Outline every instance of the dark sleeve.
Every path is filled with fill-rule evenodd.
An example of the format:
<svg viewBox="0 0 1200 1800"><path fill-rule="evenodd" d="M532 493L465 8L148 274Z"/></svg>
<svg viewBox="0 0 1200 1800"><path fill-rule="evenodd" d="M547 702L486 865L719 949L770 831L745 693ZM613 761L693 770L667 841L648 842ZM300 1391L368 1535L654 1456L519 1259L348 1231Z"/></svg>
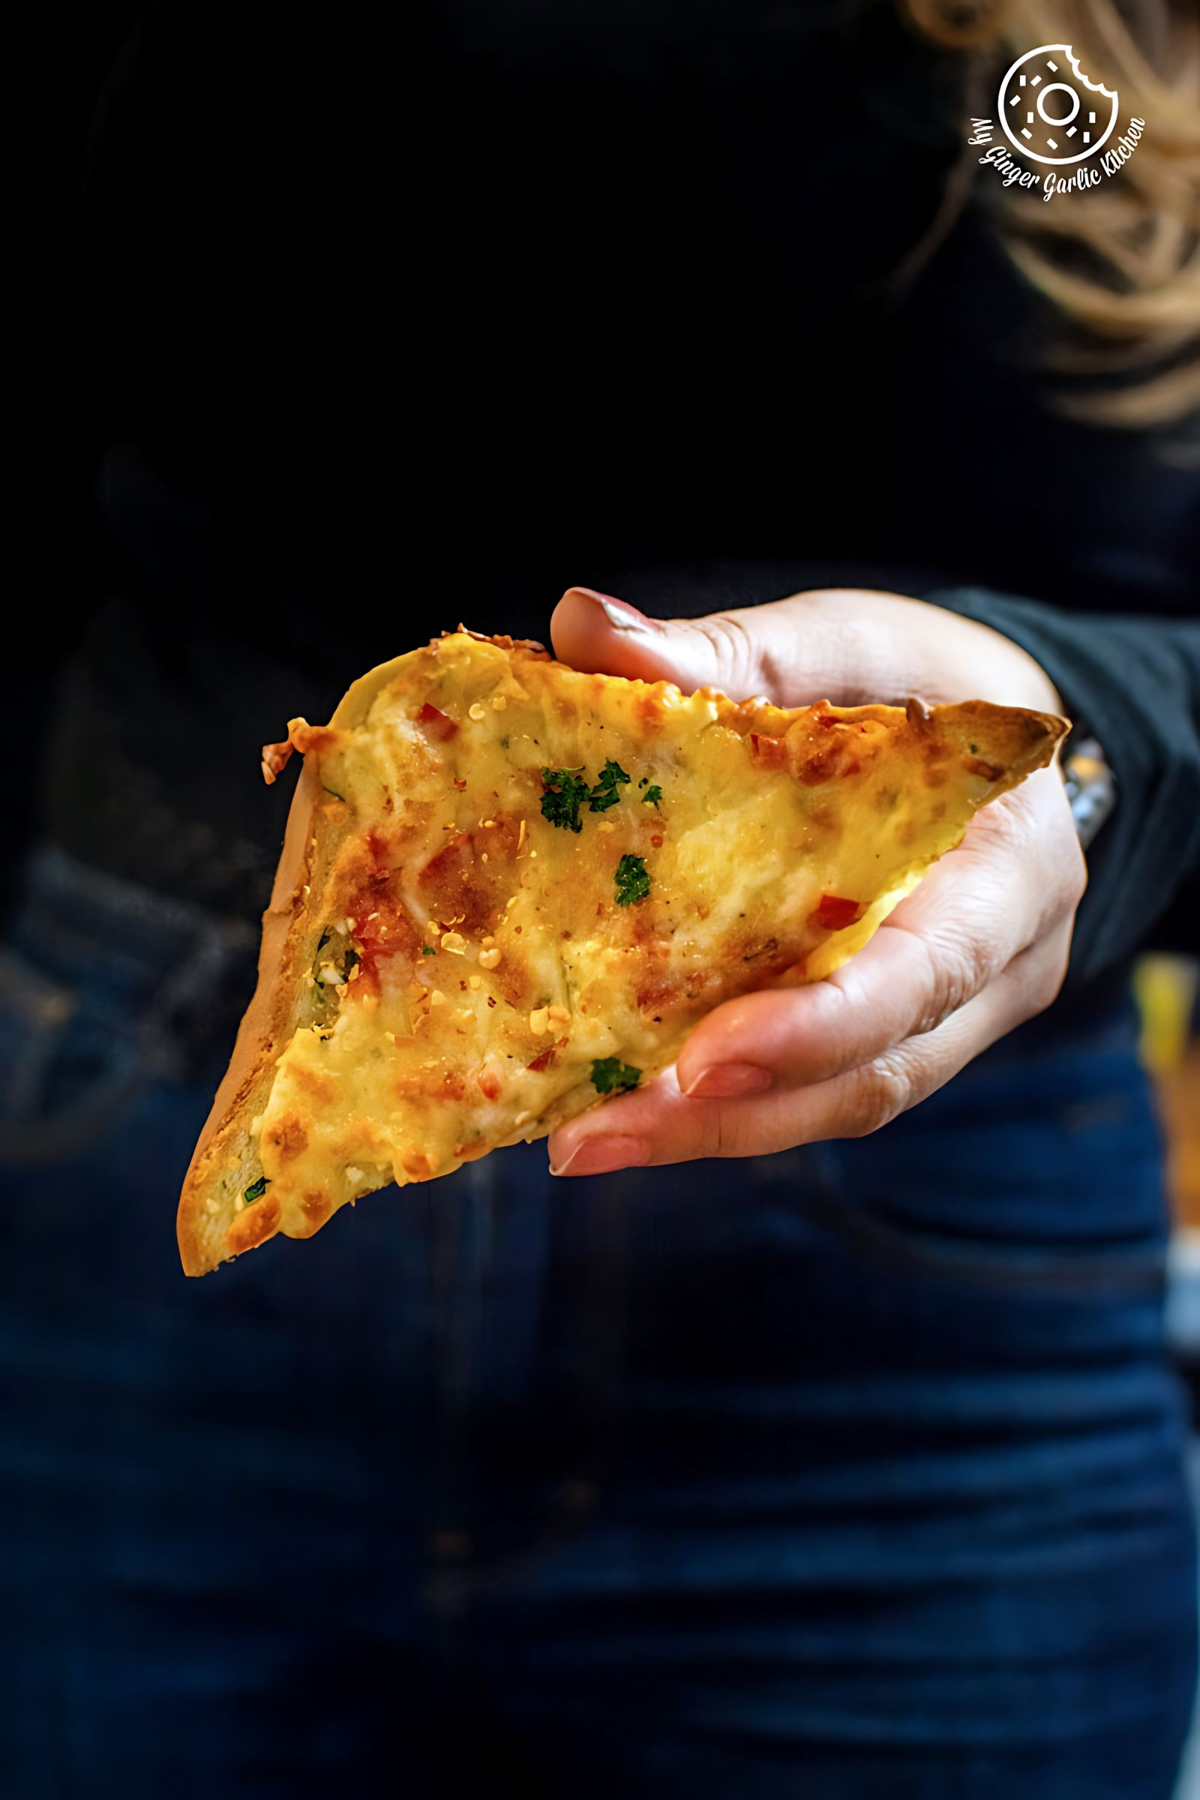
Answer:
<svg viewBox="0 0 1200 1800"><path fill-rule="evenodd" d="M1200 949L1200 650L1200 622L1079 613L973 588L929 592L928 600L990 626L1026 649L1049 674L1079 732L1097 738L1115 777L1117 806L1089 849L1089 888L1080 910L1071 963L1071 981L1089 980L1136 950L1168 913L1183 923L1187 938L1171 947Z"/></svg>

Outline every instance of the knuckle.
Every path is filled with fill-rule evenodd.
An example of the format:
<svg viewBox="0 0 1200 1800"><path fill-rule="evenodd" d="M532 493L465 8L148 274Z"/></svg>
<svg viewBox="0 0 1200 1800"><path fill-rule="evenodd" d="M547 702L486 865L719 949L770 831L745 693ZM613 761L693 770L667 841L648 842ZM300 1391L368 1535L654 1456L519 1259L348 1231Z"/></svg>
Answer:
<svg viewBox="0 0 1200 1800"><path fill-rule="evenodd" d="M860 1067L850 1079L842 1135L856 1138L870 1135L891 1122L911 1105L912 1091L911 1076L906 1059L894 1053L888 1053Z"/></svg>
<svg viewBox="0 0 1200 1800"><path fill-rule="evenodd" d="M724 1158L742 1158L758 1154L762 1147L758 1139L757 1129L743 1107L725 1102L713 1102L713 1119L709 1124L708 1136L709 1148L700 1153L706 1156Z"/></svg>
<svg viewBox="0 0 1200 1800"><path fill-rule="evenodd" d="M861 972L852 960L819 985L821 1009L817 1015L819 1040L816 1065L807 1078L829 1079L851 1071L859 1065L863 1054L856 1025L868 1013L872 1003L861 979Z"/></svg>
<svg viewBox="0 0 1200 1800"><path fill-rule="evenodd" d="M725 1100L715 1099L696 1099L689 1102L686 1129L676 1137L670 1161L685 1161L736 1157L746 1153L740 1145L745 1133L738 1116L738 1109Z"/></svg>
<svg viewBox="0 0 1200 1800"><path fill-rule="evenodd" d="M931 1020L924 1028L928 1031L936 1029L977 995L992 977L994 970L992 948L982 937L972 936L943 943L940 947L934 991L931 1000Z"/></svg>
<svg viewBox="0 0 1200 1800"><path fill-rule="evenodd" d="M721 681L732 689L735 697L749 693L760 679L758 653L749 630L737 612L715 614L695 622L697 628L710 643Z"/></svg>
<svg viewBox="0 0 1200 1800"><path fill-rule="evenodd" d="M1026 843L1036 824L1038 795L1029 793L1030 782L1025 783L1000 795L981 808L972 819L961 847L968 855L992 857L998 850L1005 851L1014 846Z"/></svg>
<svg viewBox="0 0 1200 1800"><path fill-rule="evenodd" d="M1055 880L1052 885L1055 897L1063 907L1077 908L1087 887L1088 879L1087 863L1078 835L1065 786L1053 770L1041 772L1053 777L1053 786L1047 801L1046 834L1052 847Z"/></svg>
<svg viewBox="0 0 1200 1800"><path fill-rule="evenodd" d="M1068 973L1073 921L1068 919L1064 927L1049 941L1048 954L1043 954L1033 979L1026 986L1027 1009L1026 1016L1033 1017L1049 1008L1057 999Z"/></svg>
<svg viewBox="0 0 1200 1800"><path fill-rule="evenodd" d="M990 931L980 928L988 923L977 914L973 921L974 928L968 936L957 926L932 933L914 933L924 950L929 969L929 982L925 1000L912 1024L912 1033L919 1036L934 1031L979 993L995 974L995 954Z"/></svg>

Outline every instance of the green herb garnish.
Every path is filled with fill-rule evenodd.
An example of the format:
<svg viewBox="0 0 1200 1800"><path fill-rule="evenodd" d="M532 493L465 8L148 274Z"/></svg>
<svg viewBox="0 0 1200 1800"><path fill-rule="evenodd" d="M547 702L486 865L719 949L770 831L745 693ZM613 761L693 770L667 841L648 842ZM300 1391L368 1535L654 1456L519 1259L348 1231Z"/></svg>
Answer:
<svg viewBox="0 0 1200 1800"><path fill-rule="evenodd" d="M598 1093L605 1094L632 1090L639 1085L641 1070L625 1064L615 1057L593 1060L591 1075L592 1082Z"/></svg>
<svg viewBox="0 0 1200 1800"><path fill-rule="evenodd" d="M437 953L432 946L426 944L422 946L422 955L431 957Z"/></svg>
<svg viewBox="0 0 1200 1800"><path fill-rule="evenodd" d="M577 833L581 831L580 808L589 795L587 781L580 778L582 765L579 770L542 768L541 775L546 788L541 801L541 810L544 817L554 825Z"/></svg>
<svg viewBox="0 0 1200 1800"><path fill-rule="evenodd" d="M615 898L618 905L626 906L648 897L652 885L642 857L626 854L620 858L615 874L616 888Z"/></svg>
<svg viewBox="0 0 1200 1800"><path fill-rule="evenodd" d="M628 784L631 780L630 775L614 760L608 758L596 784L590 792L590 811L601 812L617 804L620 798L619 784Z"/></svg>
<svg viewBox="0 0 1200 1800"><path fill-rule="evenodd" d="M662 796L662 790L659 785L654 784L648 786L642 798L642 804L653 804L656 808Z"/></svg>
<svg viewBox="0 0 1200 1800"><path fill-rule="evenodd" d="M244 1190L243 1197L244 1201L249 1204L261 1199L270 1183L269 1177L261 1176Z"/></svg>

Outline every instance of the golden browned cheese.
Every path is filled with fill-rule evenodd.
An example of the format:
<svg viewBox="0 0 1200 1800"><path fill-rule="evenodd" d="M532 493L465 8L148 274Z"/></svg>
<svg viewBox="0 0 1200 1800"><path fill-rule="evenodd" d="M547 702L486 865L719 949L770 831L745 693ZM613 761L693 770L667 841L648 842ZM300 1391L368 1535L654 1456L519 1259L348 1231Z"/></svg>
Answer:
<svg viewBox="0 0 1200 1800"><path fill-rule="evenodd" d="M277 1233L308 1237L345 1203L391 1182L427 1181L501 1145L543 1136L618 1084L645 1081L671 1063L693 1025L719 1002L761 986L821 979L859 949L935 859L958 843L975 809L1050 760L1065 724L1049 715L987 705L779 709L767 703L571 671L535 647L458 631L376 670L354 685L326 728L293 720L287 742L264 751L264 773L273 781L295 748L305 756L264 939L259 988L184 1187L179 1225L184 1267L197 1274Z"/></svg>

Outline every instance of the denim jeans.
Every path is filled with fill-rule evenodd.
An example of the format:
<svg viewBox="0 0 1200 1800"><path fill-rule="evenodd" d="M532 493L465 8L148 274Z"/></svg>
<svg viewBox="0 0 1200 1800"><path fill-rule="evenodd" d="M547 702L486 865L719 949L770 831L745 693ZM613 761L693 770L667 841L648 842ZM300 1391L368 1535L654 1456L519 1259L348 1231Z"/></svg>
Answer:
<svg viewBox="0 0 1200 1800"><path fill-rule="evenodd" d="M430 1185L389 1190L339 1214L312 1244L279 1240L198 1283L181 1277L174 1247L175 1197L228 1042L200 1024L205 995L248 979L239 935L46 856L3 954L9 1002L0 1088L0 1643L0 1784L18 1800L155 1795L197 1800L323 1795L684 1795L723 1800L1168 1800L1195 1684L1195 1557L1182 1469L1184 1410L1161 1345L1163 1206L1157 1129L1124 1003L1075 1036L1028 1025L883 1134L764 1158L551 1183L542 1145L505 1151Z"/></svg>

